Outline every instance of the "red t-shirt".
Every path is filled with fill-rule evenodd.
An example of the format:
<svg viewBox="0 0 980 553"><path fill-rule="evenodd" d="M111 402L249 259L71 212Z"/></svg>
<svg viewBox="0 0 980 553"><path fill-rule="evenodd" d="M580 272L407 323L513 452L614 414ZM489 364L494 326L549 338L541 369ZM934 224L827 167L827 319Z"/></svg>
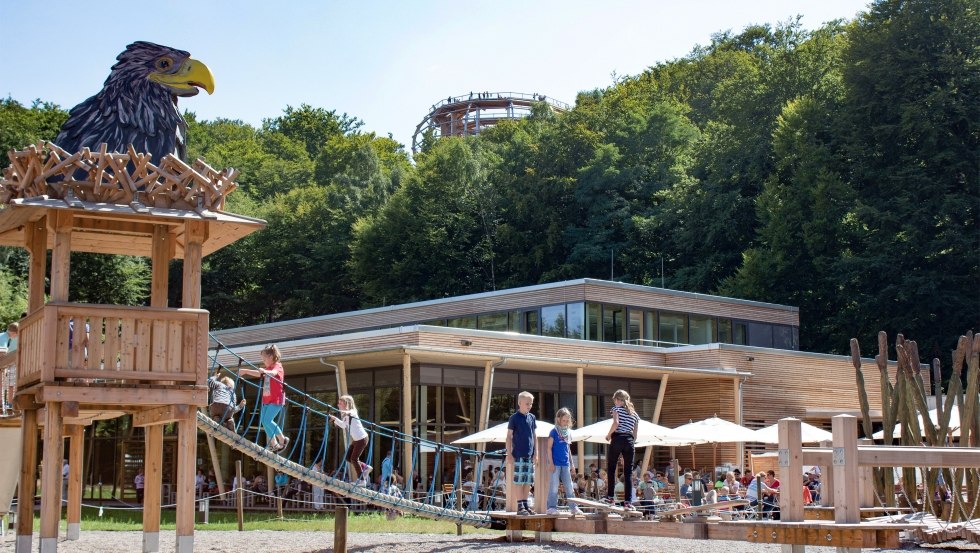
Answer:
<svg viewBox="0 0 980 553"><path fill-rule="evenodd" d="M262 402L264 404L270 404L285 405L285 397L283 384L284 374L284 370L282 364L278 362L270 367L266 367L267 370L272 371L271 375L267 374L264 379Z"/></svg>

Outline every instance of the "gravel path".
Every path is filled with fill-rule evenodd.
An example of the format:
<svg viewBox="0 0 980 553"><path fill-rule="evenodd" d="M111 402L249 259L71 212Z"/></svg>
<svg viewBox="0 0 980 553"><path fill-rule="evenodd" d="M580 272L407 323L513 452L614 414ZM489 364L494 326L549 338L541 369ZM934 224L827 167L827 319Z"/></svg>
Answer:
<svg viewBox="0 0 980 553"><path fill-rule="evenodd" d="M779 545L765 545L727 541L697 541L668 538L651 538L609 535L553 534L552 544L508 543L496 534L462 536L422 534L353 533L348 536L348 550L353 553L434 553L464 551L487 553L536 553L543 552L614 553L630 552L659 553L692 552L703 553L781 553ZM194 551L216 553L332 553L333 537L332 532L290 532L262 530L241 533L232 531L196 531ZM74 553L141 553L141 532L82 531L80 540L75 542L59 541L59 551ZM161 534L161 553L174 552L175 534L164 530ZM908 546L899 550L872 550L877 551L926 552L951 551L947 549ZM8 534L0 539L0 552L14 551L14 535ZM825 547L807 547L805 551L813 553L834 553L836 549ZM980 551L965 545L957 551ZM36 533L32 548L37 551L38 543Z"/></svg>

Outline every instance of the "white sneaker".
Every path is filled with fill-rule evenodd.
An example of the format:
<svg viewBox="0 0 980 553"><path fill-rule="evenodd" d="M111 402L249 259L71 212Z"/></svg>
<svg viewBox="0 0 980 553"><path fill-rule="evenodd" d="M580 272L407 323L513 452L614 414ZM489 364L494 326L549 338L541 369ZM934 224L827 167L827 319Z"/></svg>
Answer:
<svg viewBox="0 0 980 553"><path fill-rule="evenodd" d="M551 515L557 515L559 514L559 510L556 508L549 508L548 510L547 508L546 514Z"/></svg>
<svg viewBox="0 0 980 553"><path fill-rule="evenodd" d="M584 513L583 512L577 505L573 505L570 510L571 515L574 516L582 515Z"/></svg>
<svg viewBox="0 0 980 553"><path fill-rule="evenodd" d="M367 478L367 477L373 469L373 467L363 462L359 462L360 468L362 473L362 477Z"/></svg>

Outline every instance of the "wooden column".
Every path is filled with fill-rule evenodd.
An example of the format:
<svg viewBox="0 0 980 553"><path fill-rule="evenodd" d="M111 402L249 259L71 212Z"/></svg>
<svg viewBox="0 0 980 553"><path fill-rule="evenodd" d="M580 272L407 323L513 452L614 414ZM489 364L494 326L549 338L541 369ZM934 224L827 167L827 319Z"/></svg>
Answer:
<svg viewBox="0 0 980 553"><path fill-rule="evenodd" d="M145 444L144 473L143 530L143 553L153 553L159 551L160 514L162 499L163 424L155 424L144 427Z"/></svg>
<svg viewBox="0 0 980 553"><path fill-rule="evenodd" d="M347 395L348 391L346 373L345 360L337 360L337 370L339 391L339 395Z"/></svg>
<svg viewBox="0 0 980 553"><path fill-rule="evenodd" d="M194 549L195 487L197 432L196 424L193 419L189 418L178 421L177 465L176 524L176 553L192 553ZM192 415L197 411L191 408Z"/></svg>
<svg viewBox="0 0 980 553"><path fill-rule="evenodd" d="M73 221L73 214L64 210L53 210L53 221L55 240L52 252L51 283L50 282L51 301L60 302L67 302L69 297L69 281L71 246L71 232Z"/></svg>
<svg viewBox="0 0 980 553"><path fill-rule="evenodd" d="M63 422L60 402L48 402L45 406L45 424L43 434L43 442L41 486L42 490L40 521L40 553L54 553L57 549L57 544L61 511L62 493L62 464L64 451L63 430Z"/></svg>
<svg viewBox="0 0 980 553"><path fill-rule="evenodd" d="M821 473L820 480L820 506L831 507L834 505L833 464L824 466L820 466ZM819 447L833 449L833 442L829 440L819 442Z"/></svg>
<svg viewBox="0 0 980 553"><path fill-rule="evenodd" d="M779 448L778 453L778 459L780 487L779 502L780 520L784 522L802 522L804 517L801 421L794 418L785 418L778 421ZM782 544L782 553L804 553L804 545Z"/></svg>
<svg viewBox="0 0 980 553"><path fill-rule="evenodd" d="M169 263L173 256L174 244L167 225L154 225L151 252L151 272L152 278L151 283L150 306L155 307L168 307L169 277Z"/></svg>
<svg viewBox="0 0 980 553"><path fill-rule="evenodd" d="M874 487L874 481L873 468L870 466L861 466L858 471L859 475L859 507L876 507L876 495ZM873 439L863 438L858 441L858 446L867 445L874 445ZM886 467L884 470L891 469Z"/></svg>
<svg viewBox="0 0 980 553"><path fill-rule="evenodd" d="M185 222L183 267L182 298L182 308L201 308L201 270L203 243L206 239L207 227L206 222L194 220Z"/></svg>
<svg viewBox="0 0 980 553"><path fill-rule="evenodd" d="M404 353L402 359L402 431L407 439L403 445L403 461L406 497L412 497L413 487L413 445L410 439L413 435L412 422L412 396L411 373L411 358L408 353ZM426 414L419 415L424 418Z"/></svg>
<svg viewBox="0 0 980 553"><path fill-rule="evenodd" d="M72 425L65 427L70 440L68 487L67 510L67 528L66 539L71 540L78 540L80 536L80 525L81 513L84 437L84 425Z"/></svg>
<svg viewBox="0 0 980 553"><path fill-rule="evenodd" d="M857 419L850 415L837 415L832 418L833 447L832 462L833 466L834 504L835 522L841 524L860 523L859 496L859 487L858 476L859 472L857 442ZM860 548L838 547L838 553L860 553Z"/></svg>
<svg viewBox="0 0 980 553"><path fill-rule="evenodd" d="M584 367L580 366L576 368L576 424L579 429L585 426L584 403ZM584 441L580 441L578 444L577 467L579 476L585 473L585 449L586 445Z"/></svg>
<svg viewBox="0 0 980 553"><path fill-rule="evenodd" d="M16 553L31 553L34 515L34 498L36 491L35 469L37 465L38 409L25 409L23 413L22 438L23 449L22 454L22 462L19 480L16 537Z"/></svg>
<svg viewBox="0 0 980 553"><path fill-rule="evenodd" d="M30 255L28 302L28 312L32 313L44 306L44 300L46 269L47 229L46 216L25 226L25 245Z"/></svg>
<svg viewBox="0 0 980 553"><path fill-rule="evenodd" d="M547 509L547 500L550 489L550 474L545 472L548 465L546 458L552 454L547 448L549 438L535 437L535 445L537 456L537 461L534 467L535 472L534 483L534 512L538 514L545 514Z"/></svg>
<svg viewBox="0 0 980 553"><path fill-rule="evenodd" d="M661 414L663 402L669 378L669 375L664 374L661 379L658 388L658 393L653 416L651 420L652 424L659 424L659 418ZM648 470L653 451L653 446L645 448L642 466L642 470L641 474Z"/></svg>
<svg viewBox="0 0 980 553"><path fill-rule="evenodd" d="M743 425L743 412L741 387L743 382L742 378L737 378L733 381L734 391L734 396L733 400L734 408L735 423L739 425ZM744 442L736 442L737 466L744 467L745 453Z"/></svg>
<svg viewBox="0 0 980 553"><path fill-rule="evenodd" d="M489 407L492 396L492 391L494 367L494 363L488 360L485 364L485 369L481 396L481 400L477 431L482 431L486 429L488 425L489 411ZM477 444L477 451L485 451L485 443Z"/></svg>

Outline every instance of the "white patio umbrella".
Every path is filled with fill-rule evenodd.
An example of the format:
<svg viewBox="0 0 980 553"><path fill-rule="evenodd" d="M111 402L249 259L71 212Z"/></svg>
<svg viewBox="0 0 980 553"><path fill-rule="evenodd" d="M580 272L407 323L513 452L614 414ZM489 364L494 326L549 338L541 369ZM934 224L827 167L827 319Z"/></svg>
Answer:
<svg viewBox="0 0 980 553"><path fill-rule="evenodd" d="M497 442L502 443L506 441L509 423L505 422L453 441L452 444L472 444ZM536 436L547 438L554 427L555 426L544 421L536 420Z"/></svg>
<svg viewBox="0 0 980 553"><path fill-rule="evenodd" d="M674 429L675 434L690 440L695 440L699 443L715 443L713 464L717 466L717 443L750 442L756 441L755 431L715 416L707 419L683 425ZM694 457L693 444L692 446L692 462Z"/></svg>
<svg viewBox="0 0 980 553"><path fill-rule="evenodd" d="M832 440L832 433L801 421L802 443L814 443L826 440ZM754 431L755 437L752 441L769 444L779 444L778 427L778 423L771 425Z"/></svg>
<svg viewBox="0 0 980 553"><path fill-rule="evenodd" d="M671 446L688 445L697 441L686 439L677 435L674 430L640 419L639 426L635 443L635 447L644 447L654 445ZM606 419L572 431L573 441L582 440L591 443L609 443L606 438L612 423L612 419Z"/></svg>
<svg viewBox="0 0 980 553"><path fill-rule="evenodd" d="M960 418L958 408L954 403L951 411L949 427L952 437L960 437ZM938 429L939 423L939 408L929 409L929 415L933 425ZM893 433L893 437L897 438L901 436L902 425L898 424ZM884 431L882 430L873 434L873 439L884 439ZM920 430L923 424L921 415L919 417Z"/></svg>

